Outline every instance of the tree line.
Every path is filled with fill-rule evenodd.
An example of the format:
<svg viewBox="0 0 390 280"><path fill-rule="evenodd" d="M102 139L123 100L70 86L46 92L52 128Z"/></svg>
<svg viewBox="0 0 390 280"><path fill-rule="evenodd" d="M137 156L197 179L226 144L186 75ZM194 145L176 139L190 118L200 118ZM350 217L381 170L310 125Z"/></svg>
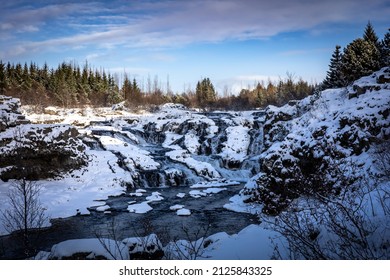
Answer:
<svg viewBox="0 0 390 280"><path fill-rule="evenodd" d="M148 77L145 86L140 84L135 78L132 79L125 73L120 84L119 78L101 69L93 69L87 62L81 67L75 62L71 63L63 62L56 68L49 68L46 63L41 67L35 63L13 64L0 62L0 94L7 95L20 98L23 104L34 105L37 109L52 105L67 107L72 107L88 105L95 106L107 106L124 101L128 107L135 108L154 105L158 105L169 102L182 104L189 107L196 107L206 109L231 109L240 110L264 107L270 104L277 105L283 105L291 99L300 99L312 93L314 86L300 79L296 81L292 74L288 74L286 79L275 82L269 81L267 83L261 82L256 83L252 89L242 89L239 94L234 95L225 87L223 94L218 94L209 77L198 81L195 89L190 88L180 93L173 93L170 89L168 79L166 89L163 90L157 76L152 80Z"/></svg>
<svg viewBox="0 0 390 280"><path fill-rule="evenodd" d="M102 70L94 70L86 63L82 69L77 64L62 62L56 69L48 67L46 63L41 67L34 63L14 64L8 63L6 64L0 61L0 94L9 95L20 98L23 104L27 104L41 106L55 105L65 107L89 104L98 106L103 105L108 105L121 101L119 89L113 75Z"/></svg>
<svg viewBox="0 0 390 280"><path fill-rule="evenodd" d="M354 40L341 51L341 46L337 44L331 58L327 75L321 86L322 89L337 88L346 86L360 77L368 75L377 70L390 65L390 28L381 41L379 39L371 23L369 21L364 31L363 38L358 38Z"/></svg>

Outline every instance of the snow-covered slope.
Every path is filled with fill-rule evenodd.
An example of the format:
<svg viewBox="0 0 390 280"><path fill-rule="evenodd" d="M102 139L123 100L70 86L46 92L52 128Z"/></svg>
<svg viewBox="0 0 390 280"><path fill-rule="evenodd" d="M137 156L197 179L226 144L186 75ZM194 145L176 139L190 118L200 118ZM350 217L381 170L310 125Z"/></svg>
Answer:
<svg viewBox="0 0 390 280"><path fill-rule="evenodd" d="M278 108L273 106L267 107L264 128L264 144L266 148L260 156L261 166L261 172L247 183L245 193L252 195L252 201L258 201L265 204L263 209L265 213L276 214L301 193L312 191L325 193L338 192L345 182L340 181L340 173L345 174L347 168L352 169L350 176L356 178L369 170L375 173L375 165L373 159L378 144L385 143L389 146L390 130L390 68L384 68L370 76L361 78L346 88L326 90L318 96L311 96L300 101L292 106L288 105Z"/></svg>

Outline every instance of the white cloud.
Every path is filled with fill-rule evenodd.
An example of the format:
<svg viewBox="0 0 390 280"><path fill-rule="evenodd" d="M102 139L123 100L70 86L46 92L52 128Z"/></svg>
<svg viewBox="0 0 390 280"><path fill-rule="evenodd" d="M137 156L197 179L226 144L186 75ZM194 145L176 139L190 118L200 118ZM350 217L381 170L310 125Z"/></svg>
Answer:
<svg viewBox="0 0 390 280"><path fill-rule="evenodd" d="M253 89L259 82L267 85L268 81L275 82L282 78L278 76L274 76L255 74L250 74L246 75L240 75L233 77L222 79L216 80L215 85L217 92L222 95L226 90L232 94L239 94L242 89Z"/></svg>
<svg viewBox="0 0 390 280"><path fill-rule="evenodd" d="M86 55L85 59L88 61L93 60L97 58L99 58L105 55L101 53L92 53L87 55Z"/></svg>

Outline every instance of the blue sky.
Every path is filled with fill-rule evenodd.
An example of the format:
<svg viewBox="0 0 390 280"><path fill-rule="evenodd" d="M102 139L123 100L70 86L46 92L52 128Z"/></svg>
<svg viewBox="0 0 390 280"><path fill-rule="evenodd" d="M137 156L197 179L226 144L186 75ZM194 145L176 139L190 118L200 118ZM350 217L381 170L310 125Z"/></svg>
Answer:
<svg viewBox="0 0 390 280"><path fill-rule="evenodd" d="M370 19L380 39L390 26L390 2L386 0L341 0L313 1L308 0L288 1L231 0L219 1L202 0L182 1L126 1L122 0L108 1L51 1L47 0L27 1L14 0L3 3L0 9L0 59L6 62L35 62L42 66L45 61L53 68L63 61L76 61L82 66L87 59L91 66L104 69L121 77L125 71L130 77L134 77L143 85L149 77L153 80L157 76L165 89L167 79L174 92L180 92L188 88L194 88L197 81L208 76L220 92L225 87L234 92L259 80L285 78L287 72L311 82L320 82L325 77L330 57L337 43L344 47L354 39L362 36L366 24Z"/></svg>

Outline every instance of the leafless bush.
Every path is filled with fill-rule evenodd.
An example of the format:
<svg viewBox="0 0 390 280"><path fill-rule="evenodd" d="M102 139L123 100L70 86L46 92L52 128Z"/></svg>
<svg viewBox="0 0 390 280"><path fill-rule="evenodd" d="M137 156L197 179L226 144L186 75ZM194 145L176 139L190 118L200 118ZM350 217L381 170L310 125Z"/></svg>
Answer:
<svg viewBox="0 0 390 280"><path fill-rule="evenodd" d="M30 256L32 248L30 241L31 231L33 229L39 229L43 227L48 218L45 212L46 210L41 203L40 198L39 200L41 187L35 182L22 179L12 184L8 194L8 199L9 207L1 213L2 220L6 229L9 233L16 232L22 233L23 237L23 243L26 256Z"/></svg>
<svg viewBox="0 0 390 280"><path fill-rule="evenodd" d="M182 230L185 235L185 240L176 238L165 247L164 252L165 252L164 259L195 260L204 257L205 247L206 249L207 245L205 241L210 228L210 223L204 226L199 226L192 234L188 227L182 225Z"/></svg>
<svg viewBox="0 0 390 280"><path fill-rule="evenodd" d="M100 230L95 230L95 235L99 242L105 250L114 260L119 259L123 260L126 259L125 256L122 251L123 245L121 241L119 241L119 236L118 227L116 223L114 218L113 218L110 223L107 227L106 233L104 233ZM111 240L115 240L112 243Z"/></svg>
<svg viewBox="0 0 390 280"><path fill-rule="evenodd" d="M376 147L376 151L374 156L375 164L377 168L381 173L384 177L384 179L390 180L390 140L386 140L388 141L381 141L381 143Z"/></svg>
<svg viewBox="0 0 390 280"><path fill-rule="evenodd" d="M181 229L185 239L180 239L176 236L172 236L168 227L160 228L156 229L149 218L144 218L138 227L134 227L135 236L124 239L122 238L123 234L120 230L116 220L113 218L106 228L95 229L95 236L103 247L110 255L114 259L118 259L118 251L121 258L125 257L121 253L121 249L123 245L127 246L132 259L143 259L190 260L204 258L204 252L208 245L207 237L210 227L210 223L191 228L188 227L183 224ZM116 241L114 246L110 240ZM165 247L162 243L167 244Z"/></svg>
<svg viewBox="0 0 390 280"><path fill-rule="evenodd" d="M376 177L362 176L356 180L351 180L350 176L358 167L352 164L340 163L340 166L332 166L334 174L338 176L337 181L340 187L338 193L327 195L314 191L309 192L296 201L296 205L291 205L289 209L282 213L274 219L268 221L274 230L278 231L286 238L290 252L290 258L305 259L388 259L390 255L390 222L389 201L386 197L387 193L381 188L381 184ZM322 176L323 183L327 184L328 176ZM346 166L353 171L346 172Z"/></svg>

